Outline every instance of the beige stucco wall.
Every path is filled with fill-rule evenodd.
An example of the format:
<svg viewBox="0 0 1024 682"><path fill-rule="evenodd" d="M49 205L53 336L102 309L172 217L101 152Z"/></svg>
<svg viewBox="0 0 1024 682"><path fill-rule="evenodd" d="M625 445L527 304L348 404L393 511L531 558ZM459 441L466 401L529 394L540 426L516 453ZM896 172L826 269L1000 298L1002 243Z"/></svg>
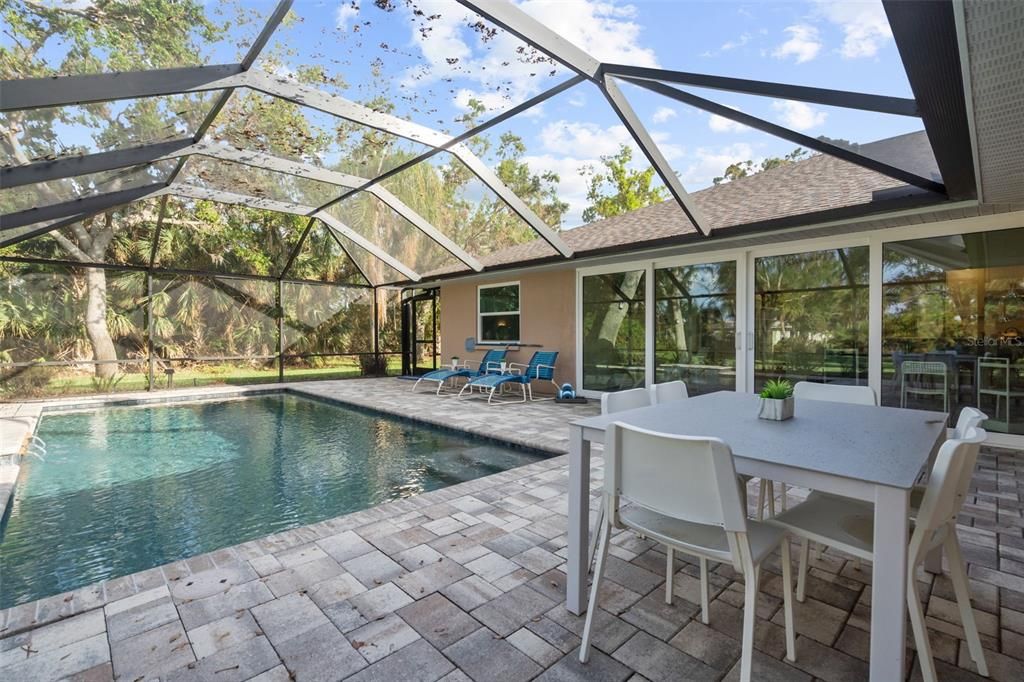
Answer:
<svg viewBox="0 0 1024 682"><path fill-rule="evenodd" d="M575 317L574 310L575 284L574 269L522 274L518 276L500 275L483 280L442 284L440 296L441 320L441 361L446 362L454 355L465 359L480 360L488 347L478 347L474 353L465 352L465 340L470 337L477 338L477 286L519 280L521 313L520 324L521 341L525 344L541 344L542 348L526 346L510 350L509 361L527 363L533 352L539 350L555 350L559 352L556 370L556 381L560 384L564 382L575 383ZM534 390L545 390L538 383Z"/></svg>

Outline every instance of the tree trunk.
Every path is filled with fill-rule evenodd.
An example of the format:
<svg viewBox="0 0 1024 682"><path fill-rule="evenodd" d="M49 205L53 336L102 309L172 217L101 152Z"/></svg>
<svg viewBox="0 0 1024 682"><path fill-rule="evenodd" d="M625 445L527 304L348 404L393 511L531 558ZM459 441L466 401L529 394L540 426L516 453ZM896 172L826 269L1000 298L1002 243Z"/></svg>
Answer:
<svg viewBox="0 0 1024 682"><path fill-rule="evenodd" d="M107 326L106 317L107 310L106 297L107 285L104 270L99 268L86 268L87 298L85 321L86 331L93 350L94 360L98 362L117 359L115 346ZM109 379L115 376L117 372L117 363L95 365L95 377L102 379Z"/></svg>
<svg viewBox="0 0 1024 682"><path fill-rule="evenodd" d="M598 326L597 338L606 340L614 345L618 337L620 329L628 314L630 305L628 301L623 301L618 304L610 304L605 308L601 322ZM631 300L635 300L641 279L644 273L641 271L625 272L620 289Z"/></svg>

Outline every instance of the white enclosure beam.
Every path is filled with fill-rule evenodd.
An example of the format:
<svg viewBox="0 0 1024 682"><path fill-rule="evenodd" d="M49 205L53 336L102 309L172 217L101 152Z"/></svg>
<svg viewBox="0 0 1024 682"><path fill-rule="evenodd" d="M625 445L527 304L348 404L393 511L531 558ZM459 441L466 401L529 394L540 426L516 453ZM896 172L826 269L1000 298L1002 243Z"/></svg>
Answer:
<svg viewBox="0 0 1024 682"><path fill-rule="evenodd" d="M342 234L367 251L388 265L414 281L418 281L421 277L416 272L332 216L313 207L236 193L199 187L177 182L167 188L167 193L188 198L207 200L230 205L243 205L247 207L315 218Z"/></svg>
<svg viewBox="0 0 1024 682"><path fill-rule="evenodd" d="M0 82L0 108L3 112L144 97L160 96L225 89L239 86L244 69L241 64L228 64L128 72L6 80Z"/></svg>
<svg viewBox="0 0 1024 682"><path fill-rule="evenodd" d="M359 188L368 184L370 180L304 163L284 159L260 152L252 152L214 143L210 144L200 143L192 148L193 153L317 181L351 189ZM484 265L389 191L379 186L370 186L367 191L372 194L429 238L466 265L476 271L481 271Z"/></svg>
<svg viewBox="0 0 1024 682"><path fill-rule="evenodd" d="M294 215L309 216L317 209L300 204L220 190L196 186L180 181L171 184L168 188L168 193L173 195L231 205L242 205L252 208L267 210Z"/></svg>
<svg viewBox="0 0 1024 682"><path fill-rule="evenodd" d="M475 155L461 145L456 145L450 150L460 160L487 186L561 255L567 258L572 257L574 252L570 246L552 229L523 201L509 188L502 182L494 172Z"/></svg>
<svg viewBox="0 0 1024 682"><path fill-rule="evenodd" d="M707 236L710 232L710 228L658 147L612 79L604 74L602 63L507 0L457 0L463 5L510 32L558 62L568 67L597 84L622 122L657 172L673 197L698 231Z"/></svg>
<svg viewBox="0 0 1024 682"><path fill-rule="evenodd" d="M451 140L448 135L419 124L377 111L346 99L300 83L292 80L274 76L259 70L250 70L241 77L244 85L260 92L326 113L432 147L440 146Z"/></svg>
<svg viewBox="0 0 1024 682"><path fill-rule="evenodd" d="M597 78L601 68L601 63L586 52L569 41L507 0L458 0L460 4L470 9L548 55L548 56L578 73L592 80ZM567 13L573 11L566 8Z"/></svg>
<svg viewBox="0 0 1024 682"><path fill-rule="evenodd" d="M572 257L573 251L569 246L477 157L463 145L452 145L452 138L445 134L415 123L373 110L367 107L298 83L256 71L249 71L244 76L246 85L261 92L319 110L323 112L435 148L450 146L450 151L461 161L486 185L543 238L565 257Z"/></svg>
<svg viewBox="0 0 1024 682"><path fill-rule="evenodd" d="M658 146L648 132L611 76L605 75L602 80L601 87L613 109L656 171L673 197L698 231L705 236L710 235L711 230L710 225L684 187Z"/></svg>
<svg viewBox="0 0 1024 682"><path fill-rule="evenodd" d="M326 212L321 211L313 215L330 229L346 237L360 247L374 255L380 260L413 281L418 281L422 278L418 273L377 246L349 227Z"/></svg>

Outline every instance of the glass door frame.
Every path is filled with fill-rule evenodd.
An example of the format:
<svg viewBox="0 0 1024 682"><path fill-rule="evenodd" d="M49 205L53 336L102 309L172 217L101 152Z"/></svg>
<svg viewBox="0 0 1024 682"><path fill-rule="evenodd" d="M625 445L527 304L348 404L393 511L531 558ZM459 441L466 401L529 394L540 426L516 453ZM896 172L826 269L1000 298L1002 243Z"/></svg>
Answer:
<svg viewBox="0 0 1024 682"><path fill-rule="evenodd" d="M735 264L736 280L735 285L735 333L734 344L736 368L736 384L732 390L747 391L748 358L745 349L745 341L749 327L746 313L748 281L749 275L746 260L747 249L733 249L695 253L652 261L650 278L652 283L649 302L648 335L650 352L648 358L649 384L654 382L655 350L655 321L654 316L656 300L654 281L654 272L659 269L731 262Z"/></svg>
<svg viewBox="0 0 1024 682"><path fill-rule="evenodd" d="M868 383L880 396L881 382L881 320L882 316L881 287L881 240L865 233L843 237L823 237L750 248L745 251L746 286L742 295L738 294L738 307L744 311L745 327L744 351L746 371L742 391L753 392L755 385L756 334L755 312L756 304L756 285L755 266L757 258L799 254L811 252L856 247L869 247L868 346Z"/></svg>
<svg viewBox="0 0 1024 682"><path fill-rule="evenodd" d="M737 333L741 333L737 358L737 391L750 392L754 385L754 266L756 257L802 253L811 251L862 246L869 246L868 384L881 396L882 383L883 249L886 243L918 239L1011 229L1024 227L1021 211L975 216L913 225L867 229L847 234L801 238L795 229L791 241L730 248L727 239L722 239L721 248L689 252L685 254L659 257L655 254L616 263L576 269L575 341L576 349L576 386L580 387L582 376L582 276L637 270L646 270L645 378L648 386L654 381L654 320L655 308L654 269L663 267L721 262L735 259L737 263ZM989 432L988 444L1024 449L1024 436ZM913 215L930 213L928 209L911 209L894 215ZM580 395L599 399L601 392L580 390ZM786 238L785 232L774 235L775 240ZM829 227L839 223L827 223L815 227ZM877 225L884 217L875 217L874 221Z"/></svg>

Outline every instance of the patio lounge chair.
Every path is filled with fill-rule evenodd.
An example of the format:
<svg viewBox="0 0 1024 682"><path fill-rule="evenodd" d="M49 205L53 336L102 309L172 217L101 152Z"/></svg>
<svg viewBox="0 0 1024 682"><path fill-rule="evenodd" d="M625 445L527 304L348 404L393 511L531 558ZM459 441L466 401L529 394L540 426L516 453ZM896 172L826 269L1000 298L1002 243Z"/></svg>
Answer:
<svg viewBox="0 0 1024 682"><path fill-rule="evenodd" d="M462 388L459 394L460 398L467 389L471 392L475 389L488 393L488 404L492 403L496 391L507 385L519 385L522 392L522 399L508 402L525 402L529 399L534 401L531 383L535 380L550 381L557 391L558 386L554 381L555 362L558 355L558 351L536 351L528 364L516 363L510 363L510 373L497 374L493 373L472 378Z"/></svg>
<svg viewBox="0 0 1024 682"><path fill-rule="evenodd" d="M490 349L485 354L475 370L467 366L474 361L465 361L466 363L454 369L450 368L438 369L422 375L413 386L412 391L415 392L420 383L424 381L437 382L436 394L440 395L442 389L447 382L459 377L463 377L472 380L473 378L501 372L501 363L505 361L507 349Z"/></svg>

